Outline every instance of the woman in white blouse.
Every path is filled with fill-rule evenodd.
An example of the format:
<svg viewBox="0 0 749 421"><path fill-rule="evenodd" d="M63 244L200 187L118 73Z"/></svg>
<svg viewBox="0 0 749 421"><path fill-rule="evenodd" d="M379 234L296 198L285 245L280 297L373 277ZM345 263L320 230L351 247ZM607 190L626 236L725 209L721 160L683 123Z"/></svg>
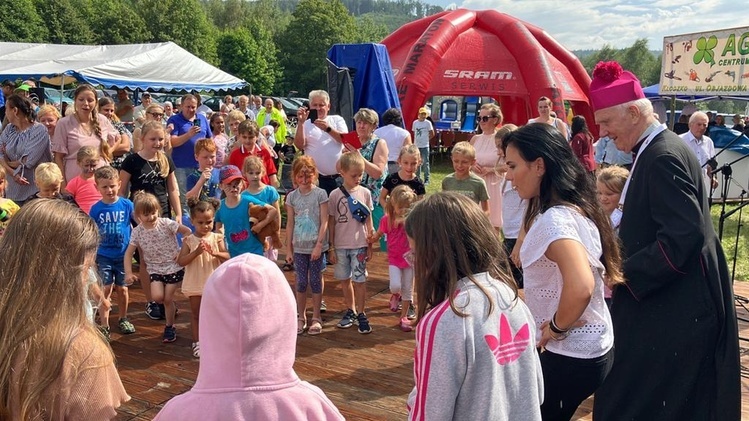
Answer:
<svg viewBox="0 0 749 421"><path fill-rule="evenodd" d="M507 174L520 197L529 201L523 224L526 236L519 253L524 273L525 298L537 325L537 340L544 376L544 402L541 409L544 420L569 420L581 402L591 395L604 380L613 362L613 329L610 315L604 301L604 274L611 283L623 283L620 252L611 224L597 201L594 183L573 153L561 133L548 124L528 124L509 134L505 141Z"/></svg>

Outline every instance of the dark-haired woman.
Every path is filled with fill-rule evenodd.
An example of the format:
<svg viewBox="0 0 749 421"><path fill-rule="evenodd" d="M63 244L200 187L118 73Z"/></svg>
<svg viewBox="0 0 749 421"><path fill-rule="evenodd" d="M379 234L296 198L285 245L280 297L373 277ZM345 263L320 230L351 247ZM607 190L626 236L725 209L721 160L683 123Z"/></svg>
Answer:
<svg viewBox="0 0 749 421"><path fill-rule="evenodd" d="M520 258L523 268L526 301L534 317L538 329L537 340L544 377L544 400L541 409L543 420L569 420L581 402L591 395L604 380L612 364L613 332L611 318L604 300L604 274L612 285L623 282L620 253L611 224L597 201L594 183L573 153L562 134L549 124L528 124L505 137L506 162L509 168L507 175L521 198L529 200L523 223L526 236L520 250Z"/></svg>
<svg viewBox="0 0 749 421"><path fill-rule="evenodd" d="M401 149L407 145L412 144L412 140L410 132L403 128L403 122L402 115L399 109L395 108L390 108L383 113L382 118L382 126L376 129L373 134L386 141L388 148L388 162L387 164L388 174L393 174L399 171L399 166L397 162Z"/></svg>
<svg viewBox="0 0 749 421"><path fill-rule="evenodd" d="M593 177L596 167L594 155L595 151L593 145L594 138L588 129L585 118L579 115L573 117L572 121L571 130L572 139L570 145L574 153L587 172Z"/></svg>
<svg viewBox="0 0 749 421"><path fill-rule="evenodd" d="M0 163L5 169L7 176L6 198L11 199L20 206L24 200L37 193L38 189L34 182L34 171L39 164L52 161L52 156L50 150L50 138L47 130L44 125L35 121L36 117L33 104L27 99L18 95L12 95L6 101L6 116L9 122L0 135Z"/></svg>

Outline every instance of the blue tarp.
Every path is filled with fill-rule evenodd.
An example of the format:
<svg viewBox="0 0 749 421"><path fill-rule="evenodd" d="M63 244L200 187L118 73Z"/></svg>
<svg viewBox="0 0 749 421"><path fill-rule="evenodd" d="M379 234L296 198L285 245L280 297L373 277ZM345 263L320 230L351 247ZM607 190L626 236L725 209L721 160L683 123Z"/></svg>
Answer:
<svg viewBox="0 0 749 421"><path fill-rule="evenodd" d="M392 67L387 49L381 44L367 43L369 44L337 44L328 49L328 59L337 66L349 68L353 77L354 97L353 112L361 108L369 108L375 110L380 116L389 108L401 108L394 79L392 73Z"/></svg>
<svg viewBox="0 0 749 421"><path fill-rule="evenodd" d="M743 155L749 154L749 138L745 135L741 135L741 132L725 127L713 126L710 127L709 136L713 141L716 151L723 148L738 136L742 136L727 148Z"/></svg>

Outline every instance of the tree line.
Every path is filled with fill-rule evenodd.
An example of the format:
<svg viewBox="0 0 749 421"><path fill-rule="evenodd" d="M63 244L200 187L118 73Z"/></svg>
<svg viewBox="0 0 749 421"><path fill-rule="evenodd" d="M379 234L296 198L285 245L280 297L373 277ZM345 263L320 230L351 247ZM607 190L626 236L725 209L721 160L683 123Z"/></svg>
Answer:
<svg viewBox="0 0 749 421"><path fill-rule="evenodd" d="M105 45L172 41L205 61L249 82L253 92L265 94L284 94L293 90L303 93L325 86L326 77L325 56L331 45L338 43L378 42L400 25L441 11L440 7L426 4L418 0L167 0L0 0L0 41Z"/></svg>

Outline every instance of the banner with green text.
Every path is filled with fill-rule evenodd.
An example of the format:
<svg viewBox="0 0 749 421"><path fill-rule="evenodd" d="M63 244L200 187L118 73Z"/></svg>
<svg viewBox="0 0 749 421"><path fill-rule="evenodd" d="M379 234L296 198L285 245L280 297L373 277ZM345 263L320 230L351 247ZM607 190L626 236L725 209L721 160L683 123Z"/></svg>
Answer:
<svg viewBox="0 0 749 421"><path fill-rule="evenodd" d="M749 27L738 28L664 37L664 47L662 57L662 70L659 88L660 95L672 95L749 96Z"/></svg>

